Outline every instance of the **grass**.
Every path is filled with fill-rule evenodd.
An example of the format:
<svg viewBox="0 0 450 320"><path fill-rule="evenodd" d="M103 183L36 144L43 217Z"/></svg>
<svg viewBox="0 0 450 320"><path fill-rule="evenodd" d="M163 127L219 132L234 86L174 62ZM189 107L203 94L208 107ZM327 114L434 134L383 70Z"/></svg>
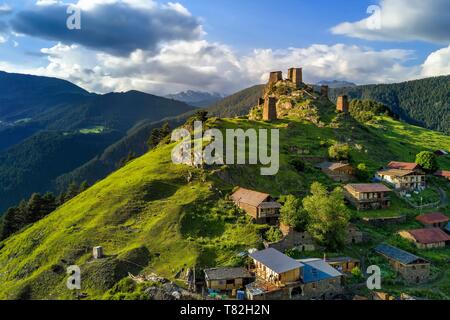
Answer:
<svg viewBox="0 0 450 320"><path fill-rule="evenodd" d="M326 157L329 146L336 142L348 142L351 147L352 164L365 163L372 172L391 160L413 161L416 153L423 150L450 149L448 136L382 117L365 127L345 117L335 120L331 104L321 99L319 112L324 128L292 115L272 123L239 119L212 119L210 125L222 129L280 129L280 172L275 176L260 176L259 165L233 165L198 169L172 164L170 155L174 144L162 145L115 172L63 206L47 217L1 243L0 258L0 299L23 297L38 299L70 299L74 296L65 287L65 268L71 264L80 265L82 272L82 291L88 293L90 299L117 298L111 289L125 278L128 273L155 273L173 280L180 270L195 266L202 267L237 265L243 263L236 254L248 248L260 247L260 228L252 223L225 200L225 195L238 185L269 193L275 196L290 194L305 197L313 181L320 181L331 189L339 185L306 162L305 170L297 171L289 164L291 160L303 156ZM395 234L400 230L419 226L414 218L419 212L411 208L402 200L393 195L391 209L353 213L353 217L408 215L407 223L379 228L357 223L372 239L370 243L348 247L339 252L326 254L330 256L345 255L364 258L368 262L379 260L371 250L374 245L385 241L424 255L432 261L436 274L441 275L433 283L442 296L448 296L448 282L443 275L448 274L448 265L442 262L450 255L447 249L427 252L418 251ZM108 259L92 262L91 247L102 245ZM433 184L449 192L448 185L434 178ZM444 158L438 160L443 168L450 169L450 162ZM406 286L393 282L390 291L401 290ZM307 255L323 257L323 252L314 252ZM299 153L290 151L293 147L303 151ZM191 175L194 179L188 184L187 177ZM392 271L386 266L386 274ZM138 292L132 297L141 297Z"/></svg>
<svg viewBox="0 0 450 320"><path fill-rule="evenodd" d="M104 132L105 131L105 127L101 126L94 126L96 127L80 129L79 132L79 133L84 134L100 134Z"/></svg>

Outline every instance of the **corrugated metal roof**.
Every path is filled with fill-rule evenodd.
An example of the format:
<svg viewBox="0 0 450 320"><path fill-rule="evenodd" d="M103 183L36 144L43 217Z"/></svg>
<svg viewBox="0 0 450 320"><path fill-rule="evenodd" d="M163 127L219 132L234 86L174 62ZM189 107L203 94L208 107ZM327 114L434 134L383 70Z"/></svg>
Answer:
<svg viewBox="0 0 450 320"><path fill-rule="evenodd" d="M406 176L410 174L414 174L415 172L411 170L393 169L389 169L385 170L382 170L377 172L378 175L394 177L402 177Z"/></svg>
<svg viewBox="0 0 450 320"><path fill-rule="evenodd" d="M205 269L204 272L206 277L210 280L226 280L230 279L247 278L251 278L251 275L247 269L240 267L236 268L217 268Z"/></svg>
<svg viewBox="0 0 450 320"><path fill-rule="evenodd" d="M323 162L321 163L316 165L317 168L322 169L327 169L332 171L337 169L349 166L351 166L350 164L342 163L327 162Z"/></svg>
<svg viewBox="0 0 450 320"><path fill-rule="evenodd" d="M303 282L306 283L315 282L327 279L334 278L342 276L342 273L341 273L326 262L322 259L316 259L305 259L297 260L304 265L302 269L303 269L302 278Z"/></svg>
<svg viewBox="0 0 450 320"><path fill-rule="evenodd" d="M450 237L444 232L441 229L437 228L423 228L425 229L420 229L410 230L406 231L413 236L416 241L422 244L430 244L448 241L450 241Z"/></svg>
<svg viewBox="0 0 450 320"><path fill-rule="evenodd" d="M414 170L418 168L419 167L418 164L414 163L405 162L401 162L391 161L387 166L388 168L393 169L412 170Z"/></svg>
<svg viewBox="0 0 450 320"><path fill-rule="evenodd" d="M384 185L379 183L364 183L362 184L349 184L344 187L347 189L349 188L354 190L357 192L364 192L362 193L369 192L388 192L393 191Z"/></svg>
<svg viewBox="0 0 450 320"><path fill-rule="evenodd" d="M236 202L240 202L248 204L257 207L263 202L264 202L271 196L268 194L259 192L243 188L239 188L237 191L232 194L231 198Z"/></svg>
<svg viewBox="0 0 450 320"><path fill-rule="evenodd" d="M434 213L423 214L425 215L420 215L416 217L416 220L422 223L427 224L441 223L449 221L449 218L443 214L439 212L432 212Z"/></svg>
<svg viewBox="0 0 450 320"><path fill-rule="evenodd" d="M420 261L422 262L426 260L404 250L385 244L379 244L375 249L376 252L385 256L386 256L391 259L399 262L403 264L409 264Z"/></svg>
<svg viewBox="0 0 450 320"><path fill-rule="evenodd" d="M303 264L272 248L267 248L269 249L261 250L249 255L250 257L264 265L271 270L279 274L299 268L303 267Z"/></svg>

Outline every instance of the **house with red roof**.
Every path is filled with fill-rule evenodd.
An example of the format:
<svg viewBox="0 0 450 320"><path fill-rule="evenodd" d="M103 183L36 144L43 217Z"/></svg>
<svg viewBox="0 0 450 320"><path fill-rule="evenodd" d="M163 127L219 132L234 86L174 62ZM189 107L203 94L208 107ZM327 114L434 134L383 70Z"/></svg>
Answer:
<svg viewBox="0 0 450 320"><path fill-rule="evenodd" d="M359 210L382 209L390 207L390 193L393 191L381 183L364 183L362 184L348 184L344 186L344 190L345 198L354 206Z"/></svg>
<svg viewBox="0 0 450 320"><path fill-rule="evenodd" d="M388 169L406 170L417 171L421 171L421 169L419 165L415 163L406 162L402 162L392 161L387 166Z"/></svg>
<svg viewBox="0 0 450 320"><path fill-rule="evenodd" d="M430 213L417 216L416 219L418 221L423 225L428 228L443 228L446 226L450 219L445 215L439 212L432 212L434 213Z"/></svg>
<svg viewBox="0 0 450 320"><path fill-rule="evenodd" d="M414 242L416 246L420 249L428 249L441 248L445 247L450 240L450 236L445 233L444 231L439 228L423 228L425 229L420 229L401 231L399 233L400 236L410 241Z"/></svg>
<svg viewBox="0 0 450 320"><path fill-rule="evenodd" d="M436 171L434 175L440 177L444 178L448 180L450 180L450 171L440 170L438 171Z"/></svg>

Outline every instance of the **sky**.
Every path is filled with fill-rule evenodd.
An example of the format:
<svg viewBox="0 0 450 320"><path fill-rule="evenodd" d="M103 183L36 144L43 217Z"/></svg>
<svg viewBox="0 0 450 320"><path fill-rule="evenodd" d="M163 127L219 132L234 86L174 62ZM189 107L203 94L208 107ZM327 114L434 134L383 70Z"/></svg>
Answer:
<svg viewBox="0 0 450 320"><path fill-rule="evenodd" d="M159 95L188 90L208 91L230 94L255 84L266 82L269 71L280 70L286 72L289 67L303 67L305 81L312 84L322 80L345 80L359 84L399 82L433 76L450 75L450 0L314 0L243 0L239 1L215 0L180 0L176 3L153 0L0 0L0 70L14 72L56 77L68 80L90 91L101 93L116 91L138 90ZM80 29L67 28L67 20L74 22L79 11Z"/></svg>

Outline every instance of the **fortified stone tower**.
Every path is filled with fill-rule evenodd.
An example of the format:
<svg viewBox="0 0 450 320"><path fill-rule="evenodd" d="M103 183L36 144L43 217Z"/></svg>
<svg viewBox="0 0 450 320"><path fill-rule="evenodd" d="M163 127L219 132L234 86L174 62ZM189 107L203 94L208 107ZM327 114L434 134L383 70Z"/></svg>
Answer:
<svg viewBox="0 0 450 320"><path fill-rule="evenodd" d="M325 97L328 97L329 86L327 85L322 85L321 88L321 95Z"/></svg>
<svg viewBox="0 0 450 320"><path fill-rule="evenodd" d="M348 96L344 95L343 96L339 96L337 100L337 111L339 112L348 113L349 111L349 109Z"/></svg>
<svg viewBox="0 0 450 320"><path fill-rule="evenodd" d="M279 81L283 80L282 71L275 71L270 73L269 83L268 84L269 86L278 82Z"/></svg>
<svg viewBox="0 0 450 320"><path fill-rule="evenodd" d="M277 120L277 112L276 110L277 98L273 97L267 97L265 100L265 101L263 109L263 120L266 121L272 121Z"/></svg>
<svg viewBox="0 0 450 320"><path fill-rule="evenodd" d="M295 84L298 88L302 83L302 68L290 68L288 71L288 80L289 80Z"/></svg>

